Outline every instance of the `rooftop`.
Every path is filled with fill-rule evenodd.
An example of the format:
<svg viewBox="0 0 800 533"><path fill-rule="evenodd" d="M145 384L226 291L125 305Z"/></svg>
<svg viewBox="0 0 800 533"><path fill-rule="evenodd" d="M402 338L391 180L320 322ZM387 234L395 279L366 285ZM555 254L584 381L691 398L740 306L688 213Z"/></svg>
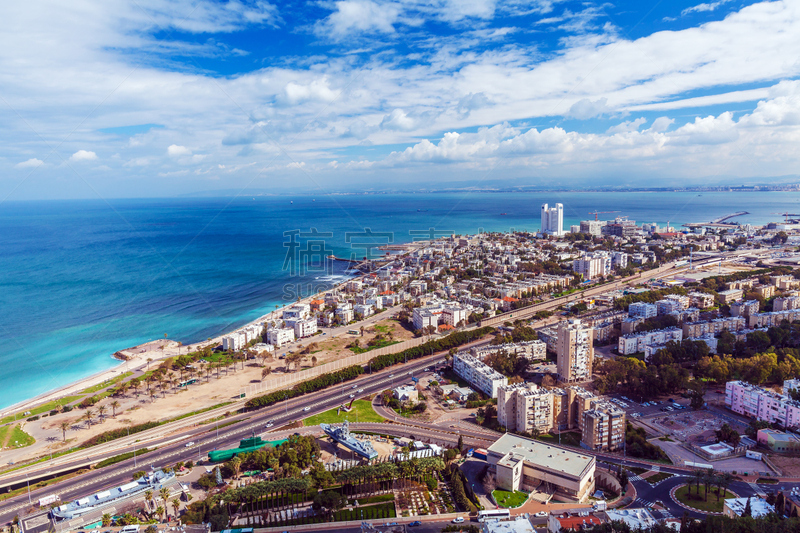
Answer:
<svg viewBox="0 0 800 533"><path fill-rule="evenodd" d="M552 471L561 472L573 477L580 477L589 468L594 466L596 460L592 457L515 435L506 433L490 446L487 451L504 456L510 453L532 464Z"/></svg>
<svg viewBox="0 0 800 533"><path fill-rule="evenodd" d="M754 518L762 517L775 512L775 508L764 500L757 497L753 497L749 498L737 498L725 499L725 507L730 508L732 512L739 516L743 516L744 511L748 500L750 501L751 515Z"/></svg>
<svg viewBox="0 0 800 533"><path fill-rule="evenodd" d="M516 519L512 520L499 521L491 520L484 523L483 528L485 533L535 533L535 530L529 520L519 515Z"/></svg>

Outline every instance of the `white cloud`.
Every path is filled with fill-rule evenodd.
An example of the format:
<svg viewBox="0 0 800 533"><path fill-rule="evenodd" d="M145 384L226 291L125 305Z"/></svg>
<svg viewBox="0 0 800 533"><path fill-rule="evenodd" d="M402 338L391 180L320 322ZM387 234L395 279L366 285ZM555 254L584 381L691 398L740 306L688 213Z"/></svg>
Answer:
<svg viewBox="0 0 800 533"><path fill-rule="evenodd" d="M593 118L604 114L608 114L614 111L607 105L608 99L606 98L600 98L594 102L588 98L584 98L572 105L566 115L571 118L582 120Z"/></svg>
<svg viewBox="0 0 800 533"><path fill-rule="evenodd" d="M288 83L284 89L286 97L289 103L295 104L311 100L318 100L324 102L330 102L337 98L339 93L330 89L326 78L312 81L311 84L303 85L292 82Z"/></svg>
<svg viewBox="0 0 800 533"><path fill-rule="evenodd" d="M606 133L622 133L636 131L640 128L640 126L646 122L646 120L643 116L632 121L625 121L619 124L608 129Z"/></svg>
<svg viewBox="0 0 800 533"><path fill-rule="evenodd" d="M674 119L667 117L663 116L655 119L649 130L653 132L666 132L670 125L676 121Z"/></svg>
<svg viewBox="0 0 800 533"><path fill-rule="evenodd" d="M370 0L343 0L335 2L336 10L322 23L317 26L317 34L340 39L352 33L367 33L371 32L384 33L391 33L395 31L394 25L397 21L400 14L400 7L392 3L379 4Z"/></svg>
<svg viewBox="0 0 800 533"><path fill-rule="evenodd" d="M681 16L685 16L691 13L696 12L710 12L715 10L719 7L731 1L732 0L720 0L710 3L702 3L685 9L681 11Z"/></svg>
<svg viewBox="0 0 800 533"><path fill-rule="evenodd" d="M176 157L187 156L192 155L192 150L184 146L173 144L168 147L167 151L168 155L172 157Z"/></svg>
<svg viewBox="0 0 800 533"><path fill-rule="evenodd" d="M99 159L95 152L91 151L83 150L79 150L73 154L69 159L69 160L74 162L91 161Z"/></svg>
<svg viewBox="0 0 800 533"><path fill-rule="evenodd" d="M44 164L43 161L36 158L32 158L22 162L15 165L15 168L21 169L30 168L35 168L40 166Z"/></svg>

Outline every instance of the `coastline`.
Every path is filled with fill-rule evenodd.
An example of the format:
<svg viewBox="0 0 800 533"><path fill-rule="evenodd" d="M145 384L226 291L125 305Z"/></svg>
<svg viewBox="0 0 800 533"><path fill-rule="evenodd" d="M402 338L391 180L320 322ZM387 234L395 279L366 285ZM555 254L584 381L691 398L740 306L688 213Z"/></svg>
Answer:
<svg viewBox="0 0 800 533"><path fill-rule="evenodd" d="M173 356L190 353L210 345L215 346L221 344L222 338L239 329L278 318L286 308L299 303L308 303L320 294L317 293L286 304L259 317L211 339L185 345L178 341L167 339L161 339L119 350L109 355L113 359L118 360L121 364L50 390L33 397L22 400L5 408L0 411L0 418L16 413L28 411L43 404L80 393L86 389L110 380L127 372L140 370L151 362L155 363ZM347 278L331 286L328 290L339 289L349 281L367 275L363 273ZM413 246L394 256L398 258L417 246ZM423 245L429 241L416 241L407 245Z"/></svg>

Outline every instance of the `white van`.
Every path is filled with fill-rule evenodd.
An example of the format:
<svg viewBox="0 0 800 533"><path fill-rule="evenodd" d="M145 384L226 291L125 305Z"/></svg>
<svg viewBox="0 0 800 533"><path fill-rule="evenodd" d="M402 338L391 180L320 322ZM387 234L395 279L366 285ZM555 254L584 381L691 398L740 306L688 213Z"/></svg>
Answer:
<svg viewBox="0 0 800 533"><path fill-rule="evenodd" d="M123 527L120 531L120 533L139 533L140 529L140 525L128 525Z"/></svg>

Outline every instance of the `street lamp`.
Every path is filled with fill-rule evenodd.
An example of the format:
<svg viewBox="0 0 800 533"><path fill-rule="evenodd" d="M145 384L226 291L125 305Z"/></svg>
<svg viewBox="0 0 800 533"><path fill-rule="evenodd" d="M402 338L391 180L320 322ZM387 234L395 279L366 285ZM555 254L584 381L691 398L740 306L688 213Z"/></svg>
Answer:
<svg viewBox="0 0 800 533"><path fill-rule="evenodd" d="M29 500L29 504L33 505L32 504L32 502L30 488L28 476L27 472L26 475L26 480L28 492Z"/></svg>

